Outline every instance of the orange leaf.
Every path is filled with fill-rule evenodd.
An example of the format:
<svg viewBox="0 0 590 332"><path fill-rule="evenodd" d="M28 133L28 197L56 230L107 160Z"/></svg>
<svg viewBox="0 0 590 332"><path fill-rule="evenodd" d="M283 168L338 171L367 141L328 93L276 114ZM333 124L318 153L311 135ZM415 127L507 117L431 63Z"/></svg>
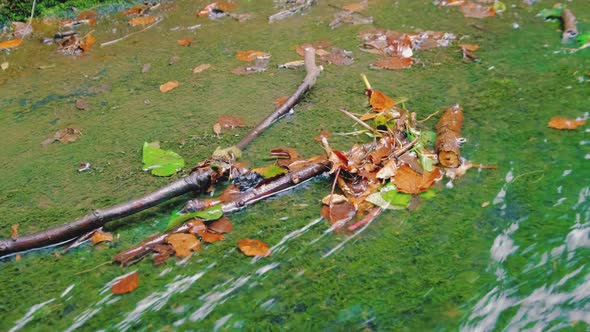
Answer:
<svg viewBox="0 0 590 332"><path fill-rule="evenodd" d="M211 232L207 231L200 231L196 234L201 237L202 241L206 243L213 243L215 242L224 240L224 236L221 234Z"/></svg>
<svg viewBox="0 0 590 332"><path fill-rule="evenodd" d="M173 80L161 85L160 86L160 90L163 94L164 93L168 92L178 87L180 83L178 81L174 80Z"/></svg>
<svg viewBox="0 0 590 332"><path fill-rule="evenodd" d="M102 242L108 241L108 242L112 241L113 237L114 236L110 233L101 231L102 230L99 230L95 231L91 238L93 245L96 245Z"/></svg>
<svg viewBox="0 0 590 332"><path fill-rule="evenodd" d="M88 34L83 40L81 44L80 43L80 48L84 51L82 52L87 52L91 49L89 48L96 43L96 38L90 34Z"/></svg>
<svg viewBox="0 0 590 332"><path fill-rule="evenodd" d="M199 231L203 231L207 230L207 226L200 220L198 219L194 219L186 223L190 227L189 230L190 233L195 234L199 232Z"/></svg>
<svg viewBox="0 0 590 332"><path fill-rule="evenodd" d="M196 14L196 16L200 17L204 16L208 16L208 14L212 12L214 9L218 8L218 6L217 2L213 2L204 7L203 9Z"/></svg>
<svg viewBox="0 0 590 332"><path fill-rule="evenodd" d="M480 47L479 45L471 44L459 44L459 47L468 51L472 51L471 52L478 50Z"/></svg>
<svg viewBox="0 0 590 332"><path fill-rule="evenodd" d="M496 15L495 10L491 7L487 7L480 4L474 3L468 1L460 6L462 12L465 17L479 18L483 18Z"/></svg>
<svg viewBox="0 0 590 332"><path fill-rule="evenodd" d="M353 205L347 201L342 202L337 205L333 200L331 210L329 205L322 205L320 213L323 218L329 221L332 225L336 223L341 222L345 223L352 219L356 213L355 209Z"/></svg>
<svg viewBox="0 0 590 332"><path fill-rule="evenodd" d="M271 255L270 249L264 242L257 240L247 239L243 239L238 241L238 246L241 251L247 256L259 256L266 257Z"/></svg>
<svg viewBox="0 0 590 332"><path fill-rule="evenodd" d="M415 171L408 165L404 164L397 171L393 179L398 191L403 193L416 194L426 191L435 183L436 179L440 178L441 174L438 168L434 168L433 172L425 172L421 175Z"/></svg>
<svg viewBox="0 0 590 332"><path fill-rule="evenodd" d="M156 17L152 16L145 16L141 17L137 17L132 19L128 22L129 25L134 26L141 25L145 25L150 24L156 21Z"/></svg>
<svg viewBox="0 0 590 332"><path fill-rule="evenodd" d="M232 1L228 1L226 2L222 2L218 4L217 9L218 9L225 12L231 10L235 8L235 3L231 2Z"/></svg>
<svg viewBox="0 0 590 332"><path fill-rule="evenodd" d="M212 66L209 64L201 64L193 69L192 72L193 74L197 74L202 72L210 68Z"/></svg>
<svg viewBox="0 0 590 332"><path fill-rule="evenodd" d="M0 49L8 49L16 47L20 45L23 41L22 37L17 39L7 40L3 42L0 42Z"/></svg>
<svg viewBox="0 0 590 332"><path fill-rule="evenodd" d="M549 121L550 122L546 125L551 128L563 130L573 130L579 127L584 125L586 121L585 120L581 120L571 119L559 117L554 117Z"/></svg>
<svg viewBox="0 0 590 332"><path fill-rule="evenodd" d="M360 11L366 9L367 5L367 3L366 2L363 2L359 3L355 3L347 5L342 7L342 9L353 12L358 11Z"/></svg>
<svg viewBox="0 0 590 332"><path fill-rule="evenodd" d="M209 230L218 233L229 233L233 227L233 223L225 216L222 216L221 218L213 222L208 226Z"/></svg>
<svg viewBox="0 0 590 332"><path fill-rule="evenodd" d="M245 127L246 125L244 121L240 118L236 116L226 115L220 115L218 119L218 122L222 128L228 128Z"/></svg>
<svg viewBox="0 0 590 332"><path fill-rule="evenodd" d="M122 294L131 292L135 290L138 286L138 281L139 275L136 271L118 280L111 288L113 294Z"/></svg>
<svg viewBox="0 0 590 332"><path fill-rule="evenodd" d="M96 11L91 10L87 10L79 13L76 19L79 21L82 20L95 20L98 14Z"/></svg>
<svg viewBox="0 0 590 332"><path fill-rule="evenodd" d="M177 40L178 45L183 46L190 46L192 42L192 37L190 36L179 40Z"/></svg>
<svg viewBox="0 0 590 332"><path fill-rule="evenodd" d="M238 60L248 62L254 61L258 56L262 57L267 56L270 54L264 52L252 50L246 50L248 51L243 51L237 52L236 56Z"/></svg>
<svg viewBox="0 0 590 332"><path fill-rule="evenodd" d="M18 230L19 224L15 224L11 226L11 238L14 240L18 238Z"/></svg>
<svg viewBox="0 0 590 332"><path fill-rule="evenodd" d="M387 110L392 108L396 105L396 101L393 99L387 96L381 92L376 90L372 90L370 95L370 99L369 102L374 111L380 111Z"/></svg>
<svg viewBox="0 0 590 332"><path fill-rule="evenodd" d="M127 16L134 15L138 15L142 13L143 9L144 8L138 7L134 8L132 8L127 10L123 12L123 15Z"/></svg>
<svg viewBox="0 0 590 332"><path fill-rule="evenodd" d="M394 57L388 57L390 58L386 58L379 60L372 65L375 67L393 70L397 70L411 67L413 60L412 58Z"/></svg>
<svg viewBox="0 0 590 332"><path fill-rule="evenodd" d="M200 241L192 234L177 233L179 234L173 234L167 237L166 240L167 243L171 244L175 251L175 255L182 258L190 256L192 250L200 250Z"/></svg>
<svg viewBox="0 0 590 332"><path fill-rule="evenodd" d="M323 49L328 48L331 46L331 42L327 40L321 40L310 44L308 43L296 46L296 50L297 54L303 57L305 52L305 49L309 47L313 47L316 51L317 55L318 51Z"/></svg>
<svg viewBox="0 0 590 332"><path fill-rule="evenodd" d="M289 96L282 96L278 98L274 101L275 107L275 108L279 108L281 106L288 100Z"/></svg>

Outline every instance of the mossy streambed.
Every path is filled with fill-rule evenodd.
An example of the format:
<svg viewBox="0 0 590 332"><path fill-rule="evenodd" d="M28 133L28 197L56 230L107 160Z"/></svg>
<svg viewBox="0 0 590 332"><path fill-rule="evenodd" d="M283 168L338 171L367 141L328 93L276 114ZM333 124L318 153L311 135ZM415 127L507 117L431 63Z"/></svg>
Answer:
<svg viewBox="0 0 590 332"><path fill-rule="evenodd" d="M331 181L322 177L297 190L230 215L235 225L224 241L209 245L185 262L171 260L155 268L148 260L125 269L109 264L111 257L157 231L173 209L178 209L188 197L181 197L108 226L118 237L111 245L92 247L88 244L61 255L59 249L24 254L19 262L12 258L0 263L0 330L144 330L148 331L204 330L376 330L383 331L541 329L587 330L590 316L590 277L589 145L587 128L560 132L545 127L551 116L586 117L590 108L588 49L572 54L561 52L559 27L534 15L554 3L545 0L530 7L518 1L506 1L507 12L482 20L464 18L458 9L420 1L371 1L363 14L374 17L374 26L401 31L436 30L452 32L481 47L479 64L462 59L456 46L418 53L421 64L398 72L367 69L377 56L358 51L358 32L370 26L343 26L331 31L328 25L335 10L322 0L307 13L268 25L266 18L276 11L271 1L238 1L239 11L255 13L255 18L245 23L228 20L210 21L193 15L207 3L180 1L163 12L164 20L152 29L114 45L97 47L79 58L57 54L54 47L35 42L42 31L5 57L11 66L0 74L0 129L4 136L0 151L0 234L8 238L11 225L18 224L22 235L74 220L94 208L109 206L153 190L171 181L141 172L141 149L143 142L161 141L162 147L180 152L189 166L206 158L216 147L234 145L249 129L241 128L216 137L211 129L219 114L239 115L251 126L273 110L275 98L289 94L303 77L304 71L276 69L274 65L297 59L296 45L325 39L354 53L355 63L347 67L326 66L316 85L294 112L247 147L243 158L253 166L267 165L269 149L292 146L308 157L323 151L314 138L322 128L336 133L357 130L339 108L362 112L366 104L360 73L367 73L373 85L390 95L410 98L406 105L420 117L459 102L465 111L463 155L477 162L499 165L499 171L471 171L449 188L442 182L435 198L423 201L416 210L385 212L365 231L330 256L323 256L346 239L344 235L322 235L329 225L318 220L321 198L330 192ZM248 48L272 53L270 70L240 77L229 72L239 65L235 53ZM271 257L253 261L236 251L237 240L248 237L261 239L272 246L284 240ZM99 43L120 37L127 28L121 15L102 16L92 29ZM139 286L133 293L112 296L108 283L133 269L140 273ZM39 144L58 130L72 125L84 133L78 141L65 145L55 143L44 149ZM581 0L566 3L578 16L580 29L590 30L590 4ZM333 146L344 149L366 138L334 135ZM172 79L182 83L176 90L162 95L158 86ZM214 65L210 70L194 76L191 69L202 62ZM179 47L175 41L190 35L194 38L191 47ZM83 98L89 102L88 110L76 110L75 98ZM82 160L92 164L90 172L75 171ZM203 23L202 28L192 31L170 29ZM309 229L296 237L288 235L309 225ZM152 64L149 73L140 72L144 63ZM172 56L180 58L176 64L168 65Z"/></svg>

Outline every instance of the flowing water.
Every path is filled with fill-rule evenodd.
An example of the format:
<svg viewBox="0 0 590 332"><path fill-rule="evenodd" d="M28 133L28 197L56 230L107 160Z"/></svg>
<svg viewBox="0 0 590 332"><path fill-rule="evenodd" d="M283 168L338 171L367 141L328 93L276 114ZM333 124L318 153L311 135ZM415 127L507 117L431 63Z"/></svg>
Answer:
<svg viewBox="0 0 590 332"><path fill-rule="evenodd" d="M271 1L237 1L238 12L256 14L245 24L229 19L213 21L193 15L207 3L180 1L163 5L159 12L165 19L153 28L110 46L95 45L88 54L73 57L57 54L55 45L43 45L37 40L55 31L37 24L36 35L2 58L11 66L0 73L0 167L0 235L9 237L11 225L18 224L21 235L71 221L93 209L121 202L169 183L171 178L157 178L141 171L142 142L160 141L163 148L178 151L190 166L207 157L216 147L234 145L249 129L243 127L216 137L211 129L219 114L239 115L252 126L273 110L274 99L290 94L304 76L303 70L276 69L274 65L298 59L293 49L299 44L325 39L354 53L355 64L342 67L327 65L316 85L296 109L248 147L243 156L254 167L268 164L267 151L280 147L294 147L307 157L323 152L314 138L323 128L337 134L358 130L338 109L343 108L360 113L367 107L359 74L365 72L375 87L393 97L408 97L407 107L423 118L438 109L460 102L465 111L463 155L477 163L499 165L499 170L472 170L458 180L438 184L436 197L422 201L413 211L387 211L351 236L335 234L319 216L320 199L330 192L331 180L323 176L297 189L230 215L235 225L224 241L211 244L192 257L154 266L148 258L126 269L109 263L113 256L161 229L171 211L182 206L188 195L109 225L116 238L114 243L92 247L88 243L63 254L63 248L45 249L0 261L0 331L60 331L305 330L348 331L353 330L398 331L451 330L474 331L566 330L587 331L590 324L590 152L587 125L574 131L558 131L545 127L551 116L588 118L590 107L590 49L571 54L562 50L558 23L546 22L535 14L554 3L544 0L530 7L519 1L506 1L506 12L483 20L464 18L456 7L435 7L430 1L370 1L365 14L374 18L374 26L401 31L438 30L452 32L467 42L480 45L478 64L462 59L457 46L416 53L420 63L401 71L378 71L367 68L378 56L359 51L357 34L369 26L327 27L337 9L323 1L302 15L269 24L265 18L277 11ZM82 34L91 30L101 44L132 31L122 16L104 9L96 26L80 28ZM272 68L263 73L237 77L229 72L242 64L234 58L237 51L252 49L270 52ZM260 259L245 258L235 247L238 239L257 238L272 246L273 256ZM78 127L84 134L74 143L41 148L40 143L64 127ZM125 295L113 295L109 289L116 280L133 271L139 272L139 288ZM566 2L578 17L580 31L590 31L590 3L576 0ZM367 138L334 135L330 142L341 150ZM157 87L170 79L181 82L177 89L163 95ZM210 70L193 76L191 68L203 63L213 64ZM176 40L192 35L191 47L178 47ZM89 102L88 110L76 110L77 97ZM88 172L75 171L82 161L92 164ZM151 64L151 71L142 74L143 64ZM424 123L432 129L436 119ZM201 23L199 30L185 29Z"/></svg>

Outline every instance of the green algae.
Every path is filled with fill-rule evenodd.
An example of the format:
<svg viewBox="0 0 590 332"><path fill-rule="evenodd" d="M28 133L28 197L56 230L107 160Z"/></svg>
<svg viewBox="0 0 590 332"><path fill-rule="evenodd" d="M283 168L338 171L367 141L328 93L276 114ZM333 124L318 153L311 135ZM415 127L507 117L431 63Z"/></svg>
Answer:
<svg viewBox="0 0 590 332"><path fill-rule="evenodd" d="M516 241L524 248L537 244L536 250L507 260L505 269L514 277L539 253L552 247L553 235L567 233L573 216L567 205L553 208L555 187L564 186L563 197L576 202L579 189L588 183L583 130L562 133L544 127L552 115L579 116L589 108L588 80L577 82L590 67L589 53L559 54L560 34L535 14L549 2L529 8L516 1L506 2L509 10L500 16L483 20L465 19L456 8L438 8L429 1L372 2L365 14L375 17L375 26L398 30L442 30L470 36L468 41L481 45L479 64L462 60L456 46L417 53L422 64L403 71L374 71L367 68L376 56L358 51L357 33L367 27L343 26L333 31L328 28L334 10L322 2L306 15L267 25L265 17L275 12L270 1L240 2L240 10L257 13L253 22L242 24L228 20L212 22L192 16L203 3L177 2L177 11L165 12L165 20L156 27L123 42L101 48L96 44L89 55L73 58L55 54L55 47L36 44L32 39L7 57L12 66L0 76L2 94L0 122L4 142L0 147L0 233L7 237L13 224L20 224L19 232L26 235L85 215L91 209L112 205L153 190L173 180L153 177L141 171L141 143L159 140L163 148L178 151L190 166L209 156L219 146L231 146L248 132L248 128L235 129L217 138L211 129L220 114L240 115L251 127L273 110L275 98L290 94L304 75L304 71L271 69L261 74L237 77L228 72L242 64L234 58L237 51L253 49L271 52L273 65L297 59L294 49L298 44L324 39L355 53L355 63L347 67L326 66L315 87L295 110L250 145L243 154L253 167L268 165L268 150L285 146L297 148L305 157L323 152L314 138L323 129L333 132L349 132L357 129L338 109L362 112L367 104L359 74L366 72L375 87L389 95L409 97L408 107L422 118L438 109L460 102L465 111L463 154L472 161L501 166L499 171L471 171L447 190L441 183L437 197L422 201L417 210L384 212L367 230L335 254L321 258L346 236L330 234L313 243L328 226L321 222L268 258L254 264L234 249L239 238L258 238L271 245L319 217L320 198L329 193L331 181L319 178L297 190L231 215L235 227L225 240L209 246L180 266L173 259L156 268L147 260L132 267L140 273L140 288L105 306L100 291L110 280L131 270L102 263L157 231L170 212L181 207L189 194L107 226L119 236L114 242L93 248L87 245L62 254L60 249L25 254L19 262L12 258L0 266L0 330L9 330L33 305L55 298L33 315L24 330L65 330L86 314L97 310L79 330L121 330L120 322L153 292L165 292L174 281L205 272L188 290L173 293L160 310L152 307L128 326L136 330L213 330L216 321L231 313L226 330L455 330L470 315L470 305L496 283L494 272L489 270L491 244L507 225L523 218ZM191 321L189 317L207 302L202 296L218 287L221 292L244 276L251 283L236 289L204 319ZM82 129L83 135L76 143L41 148L39 143L68 125ZM508 171L522 176L509 185L506 210L494 205L482 209L481 203L494 200ZM123 22L115 16L99 21L95 34L100 43L129 32L123 24L115 36L109 26ZM582 265L582 259L567 266L554 258L553 282ZM510 283L525 285L518 291L525 295L546 281L545 276L530 276L528 284L515 277ZM367 138L334 136L331 143L342 150ZM159 93L158 86L174 78L182 84L167 94ZM75 110L74 99L83 96L91 105L88 111ZM590 5L578 1L567 6L579 14L590 11ZM189 35L195 37L192 47L178 48L176 40ZM193 66L210 62L214 67L196 76L191 73ZM199 23L205 26L193 32L169 29ZM507 311L499 318L498 327L505 326L515 312ZM92 163L90 172L75 172L82 160ZM269 272L258 275L258 268L273 263L280 264ZM38 70L39 64L56 63L55 69ZM176 65L168 65L172 55L181 58ZM564 180L561 175L564 169L575 170ZM147 73L140 72L146 62L153 68ZM67 295L60 296L71 285L75 285ZM579 15L582 26L589 18ZM435 119L425 124L434 128ZM511 27L518 20L521 29Z"/></svg>

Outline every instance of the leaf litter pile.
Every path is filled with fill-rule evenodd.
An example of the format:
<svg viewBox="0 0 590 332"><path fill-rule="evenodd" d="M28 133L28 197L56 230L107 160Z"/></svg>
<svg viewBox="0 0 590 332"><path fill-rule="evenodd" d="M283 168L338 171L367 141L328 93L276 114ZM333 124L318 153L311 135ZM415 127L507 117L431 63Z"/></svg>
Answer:
<svg viewBox="0 0 590 332"><path fill-rule="evenodd" d="M461 176L470 168L496 168L473 163L461 157L463 110L459 104L446 107L434 129L417 120L417 113L405 108L405 100L390 98L388 94L373 88L366 77L362 75L369 108L363 115L341 110L364 133L372 138L372 142L354 145L348 150L334 150L330 143L330 133L322 131L317 138L325 151L323 155L305 158L292 148L278 147L270 152L275 164L250 170L239 160L244 146L295 105L304 93L312 87L322 68L315 65L316 60L325 65L350 65L354 63L353 52L332 46L331 41L323 40L297 46L295 52L305 60L294 60L277 66L286 69L305 67L308 75L292 97L281 97L276 103L278 115L272 115L255 128L243 144L215 150L211 157L196 165L190 173L195 176L193 185L203 192L211 192L217 181L226 180L230 183L218 197L191 200L179 211L170 216L166 230L117 255L113 260L126 267L151 254L155 264L162 264L173 256L185 259L200 251L204 245L224 240L234 226L227 215L246 206L296 186L320 174L330 173L333 180L331 193L323 198L319 213L334 231L349 234L368 226L382 211L412 208L416 201L435 197L438 183L446 176L451 179ZM410 67L418 61L414 57L418 51L448 47L458 38L454 33L440 31L402 32L378 28L359 32L360 47L362 51L382 56L368 67L375 69L399 70ZM58 52L67 55L86 55L97 42L91 31L80 37L75 27L96 25L100 18L95 10L78 13L75 20L58 21L59 31L51 38L43 38L43 44L56 44ZM157 176L171 176L185 167L184 158L172 151L160 149L158 141L143 145L143 170ZM122 12L132 32L114 40L101 42L101 46L110 45L147 30L159 23L163 18L157 12L163 5L146 3L132 7ZM571 52L590 47L590 33L578 33L574 14L560 4L539 14L546 19L557 18L563 23L563 43L577 41L580 46ZM473 0L439 0L436 6L458 6L465 17L480 19L491 17L507 9L501 1ZM233 74L244 75L267 72L272 55L264 50L236 51L236 59L247 64L231 70ZM251 14L235 12L236 6L233 1L209 3L194 14L196 20L230 17L242 23L251 18ZM329 26L334 29L344 25L372 24L372 18L359 14L369 6L368 1L341 6ZM32 32L31 23L14 22L6 39L0 42L0 48L6 52L22 46L25 37ZM238 249L246 256L266 257L273 254L268 245L258 239L242 239L237 242ZM268 18L271 23L308 10L315 1L299 1L285 5L283 10ZM66 144L75 142L83 133L78 129L68 126L41 143L44 148L57 141ZM219 137L224 131L248 125L236 115L220 115L212 130ZM561 130L573 130L586 124L585 120L553 117L546 126ZM137 286L138 275L134 272L113 285L113 294L132 292ZM113 241L113 236L98 229L87 234L94 245ZM477 61L478 44L459 44L463 58ZM38 244L26 244L31 247L49 244L47 238L66 239L77 238L78 234L55 235L51 229ZM161 93L171 93L182 84L176 79L159 85ZM191 35L176 39L177 47L191 47L195 41ZM210 68L211 64L201 64L192 70L192 74L199 74ZM167 190L175 191L173 183L158 200L170 197ZM89 105L76 101L77 109L87 109ZM22 239L15 231L11 240L17 242ZM148 72L151 65L145 64L141 72ZM173 56L168 63L174 64L179 60ZM200 28L198 24L185 29L190 30ZM115 215L106 221L118 219L122 215ZM1 69L9 68L6 61ZM136 208L140 202L131 202Z"/></svg>

